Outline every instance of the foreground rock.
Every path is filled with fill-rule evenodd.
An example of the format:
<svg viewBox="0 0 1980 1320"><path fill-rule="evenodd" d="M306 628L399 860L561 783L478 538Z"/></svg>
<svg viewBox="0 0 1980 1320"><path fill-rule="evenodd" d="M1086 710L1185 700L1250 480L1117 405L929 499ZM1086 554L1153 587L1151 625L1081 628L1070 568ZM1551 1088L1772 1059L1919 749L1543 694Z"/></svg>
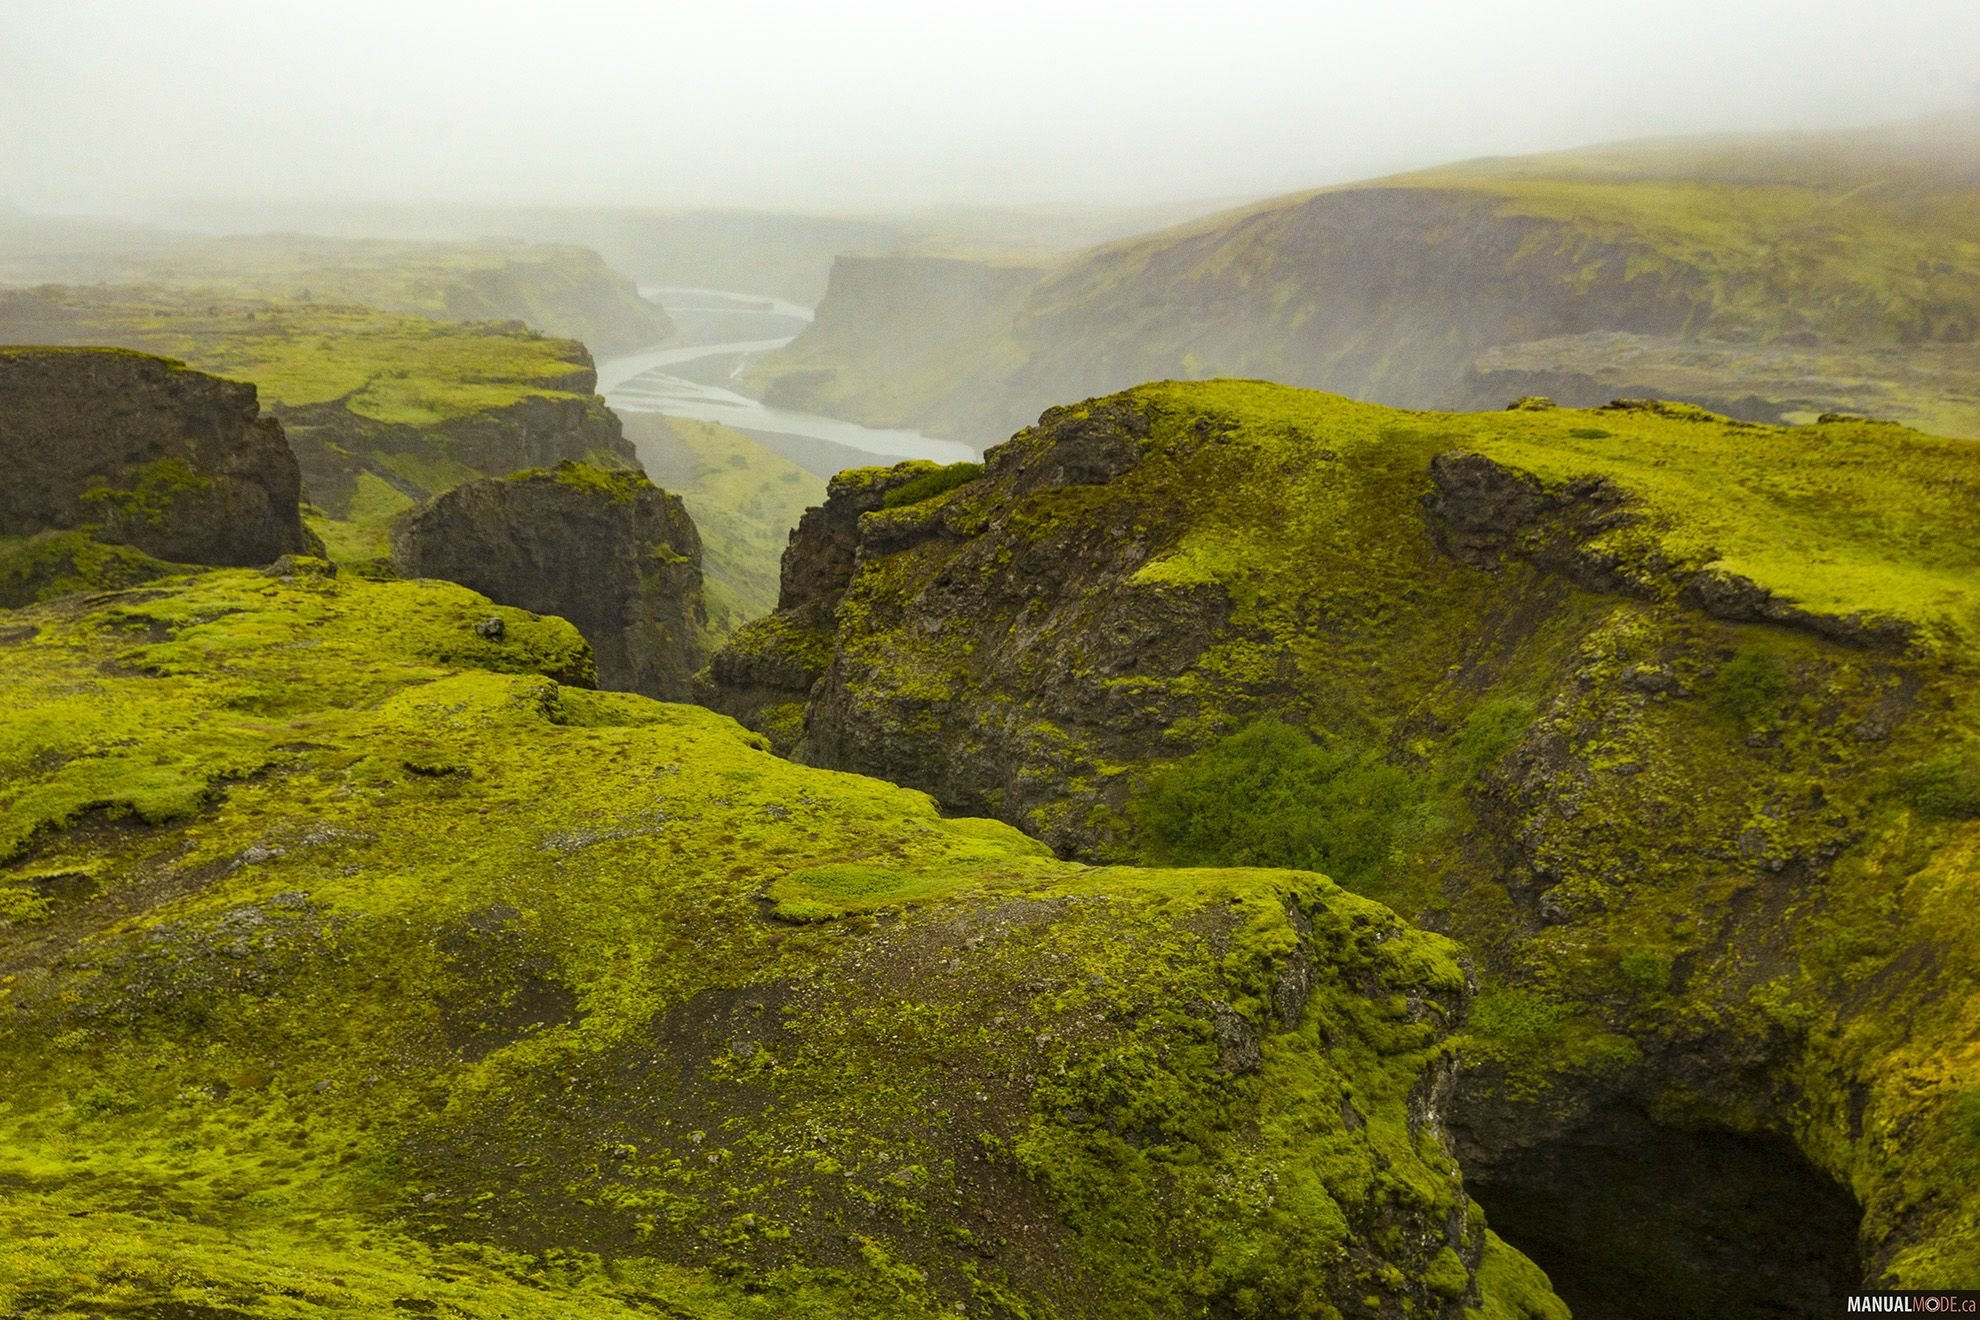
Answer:
<svg viewBox="0 0 1980 1320"><path fill-rule="evenodd" d="M254 387L202 374L173 361L119 350L0 349L0 462L8 476L0 486L0 538L80 532L93 541L179 564L256 565L314 547L299 517L299 471L278 422L259 414Z"/></svg>
<svg viewBox="0 0 1980 1320"><path fill-rule="evenodd" d="M1465 1192L1444 1137L1452 1029L1467 1009L1468 976L1452 945L1313 875L1274 871L1092 869L1060 862L1007 825L941 818L921 793L791 765L712 712L559 685L585 666L576 631L445 584L231 572L152 590L0 615L0 762L16 770L0 806L0 1068L11 1081L0 1117L0 1310L29 1314L860 1317L1012 1316L1563 1317L1541 1274L1490 1234Z"/></svg>
<svg viewBox="0 0 1980 1320"><path fill-rule="evenodd" d="M1980 941L1956 912L1979 881L1980 815L1980 449L1849 418L1799 430L1740 424L1682 405L1636 401L1585 412L1544 405L1475 416L1402 412L1260 383L1165 384L1057 410L989 456L982 477L914 499L910 469L845 474L793 538L780 613L741 631L710 664L711 697L811 763L879 775L931 792L949 810L1000 816L1074 857L1311 866L1461 939L1480 959L1487 985L1465 1045L1454 1128L1510 1239L1533 1251L1576 1306L1604 1315L1829 1311L1829 1289L1865 1277L1941 1288L1980 1278L1979 1131L1969 1052L1980 1031ZM1770 1241L1801 1285L1783 1285L1767 1263L1710 1245ZM1783 1219L1713 1219L1740 1205L1795 1205Z"/></svg>
<svg viewBox="0 0 1980 1320"><path fill-rule="evenodd" d="M504 603L570 619L592 645L602 686L667 699L684 699L703 657L702 547L694 525L677 497L653 486L641 473L566 462L549 471L536 470L459 486L410 511L392 530L394 564L404 575L457 581Z"/></svg>

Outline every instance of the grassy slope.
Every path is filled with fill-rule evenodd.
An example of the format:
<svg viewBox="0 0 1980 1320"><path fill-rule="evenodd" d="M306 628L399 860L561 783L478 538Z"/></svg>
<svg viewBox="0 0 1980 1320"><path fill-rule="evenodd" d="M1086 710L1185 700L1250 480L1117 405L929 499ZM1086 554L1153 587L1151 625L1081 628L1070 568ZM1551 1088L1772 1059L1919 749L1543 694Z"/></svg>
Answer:
<svg viewBox="0 0 1980 1320"><path fill-rule="evenodd" d="M1875 1266L1924 1287L1979 1279L1975 1043L1980 1034L1980 946L1958 913L1975 892L1980 829L1959 789L1919 790L1922 765L1952 784L1980 780L1980 708L1971 656L1980 635L1980 447L1866 423L1783 429L1724 424L1691 411L1410 413L1255 382L1161 385L1059 415L1057 426L1134 411L1151 419L1140 466L1104 485L1012 493L1023 459L924 504L876 515L901 553L865 555L839 615L834 674L862 767L925 784L954 766L1009 765L990 806L1044 784L1026 827L1072 842L1131 822L1116 815L1127 785L1269 712L1342 747L1366 741L1410 787L1393 834L1360 884L1464 938L1493 977L1472 1045L1477 1084L1519 1124L1613 1093L1680 1122L1786 1132L1861 1199ZM1606 565L1623 590L1594 594L1517 556L1486 572L1438 552L1420 513L1433 455L1477 451L1569 492L1600 476L1634 497L1632 520L1591 530L1581 563ZM1736 572L1818 614L1898 617L1920 630L1909 654L1867 652L1794 629L1708 619L1676 599L1675 587L1703 568ZM1193 657L1119 652L1140 618L1194 622L1212 598L1230 607ZM1085 566L1064 592L1041 588L1068 558ZM1537 555L1551 543L1537 531L1515 543ZM1030 433L1013 443L1020 456L1048 443Z"/></svg>
<svg viewBox="0 0 1980 1320"><path fill-rule="evenodd" d="M703 538L705 576L711 631L725 637L744 622L769 614L777 602L780 561L791 531L806 508L823 502L825 482L741 433L714 423L632 412L625 419L625 430L653 482L682 497Z"/></svg>
<svg viewBox="0 0 1980 1320"><path fill-rule="evenodd" d="M878 294L856 288L828 297L814 326L757 370L759 383L808 372L817 398L854 417L992 439L1048 404L1163 377L1258 376L1412 406L1504 402L1468 394L1467 365L1487 348L1604 329L1760 345L1786 338L1860 350L1932 342L1961 346L1951 389L1971 375L1980 301L1980 121L1959 119L1848 135L1638 143L1537 157L1475 162L1295 196L1082 253L1054 270L1012 311L988 317L947 360L901 361L892 337L873 341L865 327ZM1852 362L1843 361L1830 384L1850 410L1877 406L1901 420L1946 420L1941 387L1931 378L1851 386ZM1742 395L1737 361L1707 397ZM948 317L922 337L953 336ZM997 364L997 384L982 380L983 363Z"/></svg>
<svg viewBox="0 0 1980 1320"><path fill-rule="evenodd" d="M496 607L455 586L229 572L0 616L0 1003L0 1308L46 1314L372 1315L396 1308L470 1315L928 1316L952 1311L1013 1315L1332 1315L1328 1297L1427 1316L1467 1286L1446 1232L1483 1257L1485 1315L1561 1317L1540 1275L1465 1216L1449 1156L1409 1114L1465 980L1450 945L1309 874L1080 868L993 822L941 819L921 794L778 761L729 721L697 709L560 686L543 673L581 678L587 656L569 625Z"/></svg>

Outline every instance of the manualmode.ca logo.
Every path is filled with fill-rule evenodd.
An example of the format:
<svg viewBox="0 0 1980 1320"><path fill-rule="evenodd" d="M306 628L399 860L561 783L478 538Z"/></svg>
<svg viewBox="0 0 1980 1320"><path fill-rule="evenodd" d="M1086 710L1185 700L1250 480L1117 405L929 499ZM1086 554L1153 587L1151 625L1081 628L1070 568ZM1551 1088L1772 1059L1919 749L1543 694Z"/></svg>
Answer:
<svg viewBox="0 0 1980 1320"><path fill-rule="evenodd" d="M1934 1292L1907 1291L1853 1294L1844 1298L1846 1314L1928 1314L1951 1315L1967 1314L1980 1315L1980 1291L1956 1291Z"/></svg>

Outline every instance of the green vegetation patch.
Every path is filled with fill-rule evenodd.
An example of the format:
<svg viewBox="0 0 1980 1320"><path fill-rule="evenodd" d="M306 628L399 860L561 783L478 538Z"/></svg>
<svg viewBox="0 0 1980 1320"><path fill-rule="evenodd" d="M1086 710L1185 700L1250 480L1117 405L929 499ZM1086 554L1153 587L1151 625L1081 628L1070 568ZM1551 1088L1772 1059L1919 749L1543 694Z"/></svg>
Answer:
<svg viewBox="0 0 1980 1320"><path fill-rule="evenodd" d="M983 470L982 464L973 462L960 462L944 466L917 477L889 491L882 499L883 508L897 508L920 503L981 477Z"/></svg>
<svg viewBox="0 0 1980 1320"><path fill-rule="evenodd" d="M1288 867L1325 873L1353 889L1381 871L1402 833L1421 794L1407 771L1385 762L1376 748L1342 739L1327 747L1282 722L1267 718L1152 776L1131 808L1156 855L1181 864Z"/></svg>
<svg viewBox="0 0 1980 1320"><path fill-rule="evenodd" d="M917 874L884 867L848 863L801 869L773 883L766 891L776 915L787 921L809 922L942 897L967 884L967 877Z"/></svg>

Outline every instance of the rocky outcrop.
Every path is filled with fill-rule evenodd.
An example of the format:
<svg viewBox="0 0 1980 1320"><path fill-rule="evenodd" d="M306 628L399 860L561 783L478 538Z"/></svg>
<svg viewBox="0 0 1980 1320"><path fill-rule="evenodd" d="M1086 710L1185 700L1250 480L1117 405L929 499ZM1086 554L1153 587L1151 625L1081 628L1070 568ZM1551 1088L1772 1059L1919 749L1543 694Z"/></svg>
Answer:
<svg viewBox="0 0 1980 1320"><path fill-rule="evenodd" d="M299 514L300 477L279 423L259 413L255 387L195 372L175 361L114 349L0 348L0 463L8 474L0 489L0 537L85 529L99 542L128 547L163 560L192 564L251 565L313 548Z"/></svg>
<svg viewBox="0 0 1980 1320"><path fill-rule="evenodd" d="M393 563L406 576L446 579L471 587L498 602L567 618L593 646L600 686L672 700L687 700L692 676L700 666L706 620L702 595L700 539L679 498L655 487L638 471L606 470L567 461L556 468L467 483L422 504L395 525L392 536Z"/></svg>
<svg viewBox="0 0 1980 1320"><path fill-rule="evenodd" d="M1409 413L1253 382L1156 385L1058 410L989 455L979 479L910 503L838 488L787 565L785 606L754 634L803 641L771 733L803 762L881 775L931 793L948 809L999 816L1079 859L1291 864L1321 869L1466 942L1487 979L1447 1092L1461 1148L1583 1291L1588 1313L1683 1313L1686 1270L1736 1310L1775 1276L1723 1243L1764 1240L1708 1217L1783 1194L1810 1205L1804 1277L1937 1281L1980 1266L1980 1233L1958 1155L1887 1134L1955 1129L1980 950L1946 901L1963 881L1980 794L1980 708L1965 647L1980 616L1971 519L1980 471L1973 445L1844 418L1812 430L1745 425L1683 405L1628 400L1594 412L1541 406L1462 416ZM1610 1304L1571 1201L1537 1195L1544 1167L1587 1168L1596 1187L1634 1130L1590 1115L1637 1114L1685 1169L1726 1168L1723 1180L1646 1179L1631 1201L1585 1208L1589 1222L1639 1221L1659 1263L1629 1271L1630 1309ZM1896 855L1915 868L1903 911L1888 906ZM723 654L709 674L766 673L763 658ZM1913 1088L1889 1072L1909 1058L1940 1081ZM1789 1290L1797 1315L1827 1283ZM1218 812L1233 821L1231 836L1204 841Z"/></svg>

